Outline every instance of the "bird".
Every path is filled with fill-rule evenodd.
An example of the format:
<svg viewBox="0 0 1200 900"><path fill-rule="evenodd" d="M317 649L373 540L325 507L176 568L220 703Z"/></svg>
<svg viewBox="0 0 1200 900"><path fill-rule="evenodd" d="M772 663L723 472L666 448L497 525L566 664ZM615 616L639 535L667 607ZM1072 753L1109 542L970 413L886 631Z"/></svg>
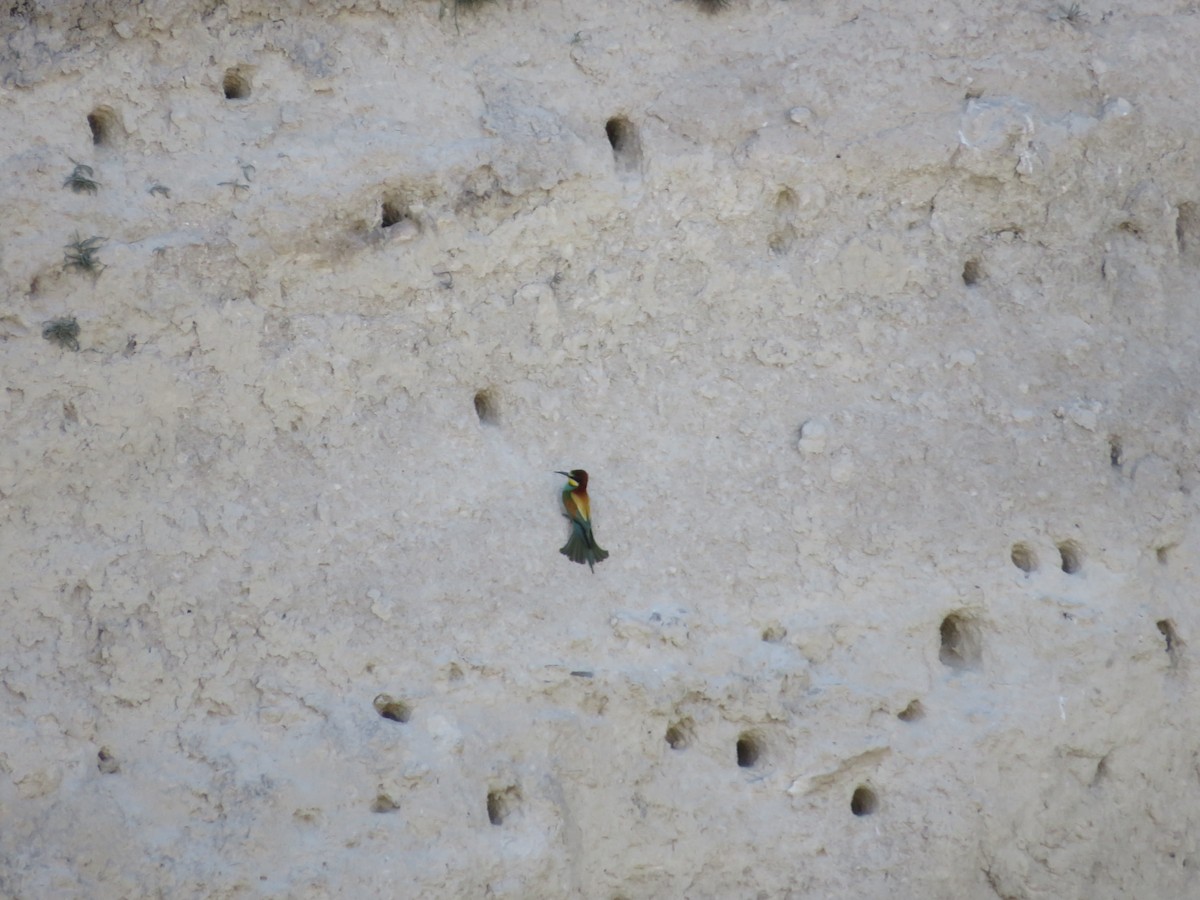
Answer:
<svg viewBox="0 0 1200 900"><path fill-rule="evenodd" d="M562 492L562 503L565 511L564 516L570 520L572 530L567 542L559 551L573 562L581 564L586 563L594 574L594 564L608 558L609 553L598 545L595 540L591 523L589 498L587 493L588 473L581 469L575 469L568 472L558 471L554 473L567 477L567 483Z"/></svg>

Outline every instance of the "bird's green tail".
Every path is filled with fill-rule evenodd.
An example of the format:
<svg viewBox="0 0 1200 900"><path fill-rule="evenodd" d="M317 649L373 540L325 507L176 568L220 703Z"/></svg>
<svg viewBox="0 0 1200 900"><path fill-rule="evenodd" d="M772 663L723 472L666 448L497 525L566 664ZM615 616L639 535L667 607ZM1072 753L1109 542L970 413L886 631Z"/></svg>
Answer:
<svg viewBox="0 0 1200 900"><path fill-rule="evenodd" d="M608 558L609 553L597 545L589 527L578 521L572 520L572 532L566 544L559 550L572 561L581 564L587 563L590 569L594 572L594 564Z"/></svg>

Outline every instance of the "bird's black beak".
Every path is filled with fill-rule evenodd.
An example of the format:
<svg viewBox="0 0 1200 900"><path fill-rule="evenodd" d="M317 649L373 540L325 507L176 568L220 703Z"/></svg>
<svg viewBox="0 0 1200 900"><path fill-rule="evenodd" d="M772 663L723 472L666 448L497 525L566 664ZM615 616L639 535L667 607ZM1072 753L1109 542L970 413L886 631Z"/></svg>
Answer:
<svg viewBox="0 0 1200 900"><path fill-rule="evenodd" d="M559 474L564 476L570 478L570 473L561 471L557 471L553 474Z"/></svg>

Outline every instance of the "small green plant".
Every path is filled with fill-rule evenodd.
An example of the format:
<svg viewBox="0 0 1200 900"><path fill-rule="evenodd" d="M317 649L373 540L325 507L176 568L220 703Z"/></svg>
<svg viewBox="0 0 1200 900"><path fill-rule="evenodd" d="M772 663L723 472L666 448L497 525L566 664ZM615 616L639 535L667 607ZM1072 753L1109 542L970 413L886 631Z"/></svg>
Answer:
<svg viewBox="0 0 1200 900"><path fill-rule="evenodd" d="M78 339L80 332L80 328L74 316L51 319L44 323L42 333L43 338L58 346L77 352L80 348Z"/></svg>
<svg viewBox="0 0 1200 900"><path fill-rule="evenodd" d="M1083 23L1087 17L1078 2L1073 2L1068 6L1060 5L1055 13L1051 15L1051 20L1061 21L1065 21L1074 26L1077 26Z"/></svg>
<svg viewBox="0 0 1200 900"><path fill-rule="evenodd" d="M74 193L86 193L95 194L101 185L91 177L94 173L92 167L76 162L73 170L63 183L63 188L70 187Z"/></svg>
<svg viewBox="0 0 1200 900"><path fill-rule="evenodd" d="M158 194L170 200L170 189L160 183L156 183L147 190L151 195Z"/></svg>
<svg viewBox="0 0 1200 900"><path fill-rule="evenodd" d="M74 241L65 246L65 254L64 269L75 269L97 275L105 268L96 256L100 247L107 238L96 236L84 240L76 233Z"/></svg>

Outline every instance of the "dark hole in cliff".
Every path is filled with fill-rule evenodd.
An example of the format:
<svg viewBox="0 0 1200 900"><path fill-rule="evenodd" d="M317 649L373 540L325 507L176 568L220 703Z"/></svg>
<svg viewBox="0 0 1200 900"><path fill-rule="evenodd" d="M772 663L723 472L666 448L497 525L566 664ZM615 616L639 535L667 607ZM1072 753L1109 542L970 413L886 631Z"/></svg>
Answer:
<svg viewBox="0 0 1200 900"><path fill-rule="evenodd" d="M976 259L968 259L965 263L962 272L962 279L965 285L970 286L975 286L981 280L982 276L981 263Z"/></svg>
<svg viewBox="0 0 1200 900"><path fill-rule="evenodd" d="M1082 551L1078 544L1072 541L1066 541L1058 545L1058 549L1061 557L1061 567L1063 572L1069 574L1075 574L1079 572L1082 566L1083 556Z"/></svg>
<svg viewBox="0 0 1200 900"><path fill-rule="evenodd" d="M1175 231L1179 253L1186 262L1193 263L1200 262L1200 208L1195 202L1184 202L1179 205L1177 215Z"/></svg>
<svg viewBox="0 0 1200 900"><path fill-rule="evenodd" d="M618 116L608 120L605 129L612 150L618 171L627 172L635 172L639 169L641 161L641 148L637 129L629 119Z"/></svg>
<svg viewBox="0 0 1200 900"><path fill-rule="evenodd" d="M87 120L94 145L99 146L111 146L115 141L117 136L118 120L115 111L109 107L103 106L95 109L87 116Z"/></svg>
<svg viewBox="0 0 1200 900"><path fill-rule="evenodd" d="M766 626L762 631L761 638L764 642L771 643L780 643L787 635L787 629L779 623L775 622Z"/></svg>
<svg viewBox="0 0 1200 900"><path fill-rule="evenodd" d="M409 217L407 209L400 203L392 199L385 199L382 204L381 209L381 224L383 228L388 228L401 222Z"/></svg>
<svg viewBox="0 0 1200 900"><path fill-rule="evenodd" d="M1037 568L1037 560L1036 555L1031 547L1024 543L1015 543L1011 550L1011 561L1017 568L1026 573L1034 572Z"/></svg>
<svg viewBox="0 0 1200 900"><path fill-rule="evenodd" d="M750 733L744 733L739 738L736 745L737 766L744 768L753 768L759 763L764 749L762 739L757 735Z"/></svg>
<svg viewBox="0 0 1200 900"><path fill-rule="evenodd" d="M1171 657L1173 663L1176 661L1183 648L1183 643L1179 636L1172 620L1168 619L1162 619L1157 622L1156 625L1165 642L1165 648L1167 652Z"/></svg>
<svg viewBox="0 0 1200 900"><path fill-rule="evenodd" d="M924 718L925 712L923 705L919 700L914 699L900 712L896 715L900 720L909 723L917 722Z"/></svg>
<svg viewBox="0 0 1200 900"><path fill-rule="evenodd" d="M685 720L673 724L668 727L665 736L666 741L671 749L678 750L686 749L690 745L692 736L692 726L690 721Z"/></svg>
<svg viewBox="0 0 1200 900"><path fill-rule="evenodd" d="M512 813L519 798L518 791L514 785L504 789L491 790L487 797L487 809L489 821L495 826L501 825Z"/></svg>
<svg viewBox="0 0 1200 900"><path fill-rule="evenodd" d="M494 392L488 388L476 392L474 396L474 409L481 424L492 426L497 425L499 420L498 402Z"/></svg>
<svg viewBox="0 0 1200 900"><path fill-rule="evenodd" d="M100 748L97 755L98 762L97 765L100 772L104 774L113 774L119 771L119 764L110 748L106 746Z"/></svg>
<svg viewBox="0 0 1200 900"><path fill-rule="evenodd" d="M953 613L945 617L940 627L940 643L939 660L948 667L957 670L967 670L979 668L982 657L982 644L979 625L972 617L959 613Z"/></svg>
<svg viewBox="0 0 1200 900"><path fill-rule="evenodd" d="M859 786L854 792L851 799L851 810L854 815L860 817L871 815L878 810L878 798L875 792L866 786Z"/></svg>
<svg viewBox="0 0 1200 900"><path fill-rule="evenodd" d="M412 706L387 694L380 694L375 699L373 704L380 717L399 723L406 723L410 721L412 714Z"/></svg>
<svg viewBox="0 0 1200 900"><path fill-rule="evenodd" d="M246 74L236 68L230 68L225 71L222 84L225 99L238 100L249 98L251 94L251 84Z"/></svg>
<svg viewBox="0 0 1200 900"><path fill-rule="evenodd" d="M1109 458L1111 467L1119 469L1123 463L1123 447L1121 437L1115 436L1110 436L1109 443Z"/></svg>
<svg viewBox="0 0 1200 900"><path fill-rule="evenodd" d="M372 813L388 813L393 812L399 809L399 803L385 792L379 792L373 802L371 806Z"/></svg>

